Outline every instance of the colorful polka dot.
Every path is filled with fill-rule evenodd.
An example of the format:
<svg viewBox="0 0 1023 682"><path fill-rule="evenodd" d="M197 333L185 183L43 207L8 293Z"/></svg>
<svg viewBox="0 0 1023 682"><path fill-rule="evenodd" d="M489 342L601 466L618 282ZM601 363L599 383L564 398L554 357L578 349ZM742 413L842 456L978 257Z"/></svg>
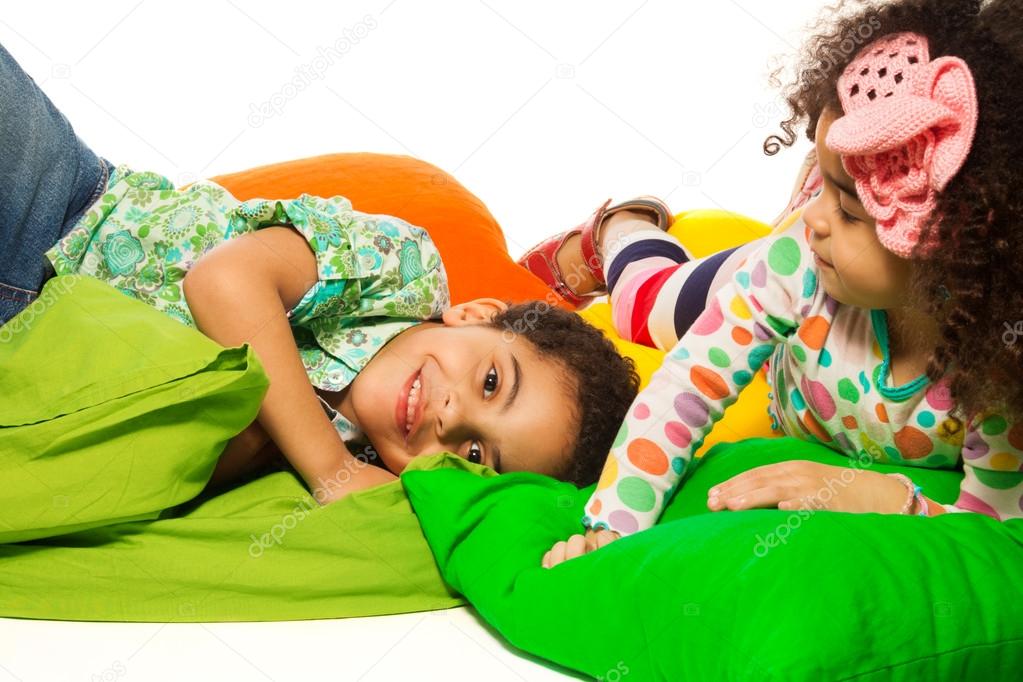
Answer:
<svg viewBox="0 0 1023 682"><path fill-rule="evenodd" d="M735 279L740 285L744 289L749 289L750 283L750 278L749 273L741 270L735 273Z"/></svg>
<svg viewBox="0 0 1023 682"><path fill-rule="evenodd" d="M640 420L644 420L648 418L650 414L650 410L649 406L645 403L637 403L633 409L633 417Z"/></svg>
<svg viewBox="0 0 1023 682"><path fill-rule="evenodd" d="M596 490L607 488L617 479L618 473L618 461L613 457L609 457L606 462L596 487Z"/></svg>
<svg viewBox="0 0 1023 682"><path fill-rule="evenodd" d="M1017 422L1010 428L1007 438L1010 445L1017 450L1023 450L1023 421Z"/></svg>
<svg viewBox="0 0 1023 682"><path fill-rule="evenodd" d="M693 438L691 432L683 423L676 421L669 421L664 428L665 435L671 443L680 448L684 448L688 446Z"/></svg>
<svg viewBox="0 0 1023 682"><path fill-rule="evenodd" d="M807 358L806 354L804 350L799 344L794 343L790 346L790 350L793 356L801 363L805 363Z"/></svg>
<svg viewBox="0 0 1023 682"><path fill-rule="evenodd" d="M690 392L683 392L676 395L674 402L674 407L676 412L683 422L692 427L702 427L707 423L709 416L709 409L705 402L698 396Z"/></svg>
<svg viewBox="0 0 1023 682"><path fill-rule="evenodd" d="M627 444L627 456L630 463L641 471L656 476L666 473L668 466L668 457L660 446L647 438L638 438Z"/></svg>
<svg viewBox="0 0 1023 682"><path fill-rule="evenodd" d="M602 507L602 502L599 498L595 498L593 502L589 508L589 513L594 516L598 516Z"/></svg>
<svg viewBox="0 0 1023 682"><path fill-rule="evenodd" d="M678 345L670 354L669 358L676 360L684 360L690 358L690 353L684 346Z"/></svg>
<svg viewBox="0 0 1023 682"><path fill-rule="evenodd" d="M833 439L827 431L813 415L809 410L805 410L802 415L803 422L808 432L815 437L823 442L829 442Z"/></svg>
<svg viewBox="0 0 1023 682"><path fill-rule="evenodd" d="M690 327L689 331L694 334L702 336L706 336L714 333L720 328L724 320L718 299L714 298L704 311L693 323Z"/></svg>
<svg viewBox="0 0 1023 682"><path fill-rule="evenodd" d="M917 421L920 426L927 428L933 427L936 422L936 419L934 414L928 411L921 411L917 416Z"/></svg>
<svg viewBox="0 0 1023 682"><path fill-rule="evenodd" d="M802 294L803 298L807 299L811 298L817 287L817 277L813 269L807 268L809 269L804 270L803 279L803 289Z"/></svg>
<svg viewBox="0 0 1023 682"><path fill-rule="evenodd" d="M850 454L854 454L856 448L854 446L848 436L845 433L839 432L834 434L835 442L839 444L843 452Z"/></svg>
<svg viewBox="0 0 1023 682"><path fill-rule="evenodd" d="M750 370L755 371L761 367L767 359L773 353L775 346L767 344L763 344L754 348L749 352L748 359L748 365Z"/></svg>
<svg viewBox="0 0 1023 682"><path fill-rule="evenodd" d="M685 460L681 457L674 457L671 461L672 470L673 470L675 474L680 475L683 473L685 465Z"/></svg>
<svg viewBox="0 0 1023 682"><path fill-rule="evenodd" d="M1019 484L1023 478L1023 474L1014 471L1006 470L990 470L978 468L973 470L978 480L985 486L998 490L1004 490L1013 488Z"/></svg>
<svg viewBox="0 0 1023 682"><path fill-rule="evenodd" d="M779 275L786 276L793 274L799 266L801 261L801 255L798 243L791 237L786 236L776 240L768 250L767 262L771 269Z"/></svg>
<svg viewBox="0 0 1023 682"><path fill-rule="evenodd" d="M1018 471L1021 463L1019 458L1007 452L999 452L992 454L989 460L989 465L991 469L1004 472L1014 472Z"/></svg>
<svg viewBox="0 0 1023 682"><path fill-rule="evenodd" d="M893 440L901 455L905 459L920 459L930 454L933 448L933 444L930 438L922 431L908 424L894 434Z"/></svg>
<svg viewBox="0 0 1023 682"><path fill-rule="evenodd" d="M613 448L617 448L621 446L626 439L628 434L628 430L627 421L623 421L617 433L612 446Z"/></svg>
<svg viewBox="0 0 1023 682"><path fill-rule="evenodd" d="M827 337L830 327L830 323L825 317L817 315L805 319L797 332L799 337L807 347L817 350L822 348Z"/></svg>
<svg viewBox="0 0 1023 682"><path fill-rule="evenodd" d="M944 379L931 385L927 390L925 394L925 400L931 408L937 411L949 411L953 406L954 402L947 382Z"/></svg>
<svg viewBox="0 0 1023 682"><path fill-rule="evenodd" d="M753 339L753 335L748 330L737 326L732 328L732 338L737 344L745 346L749 344Z"/></svg>
<svg viewBox="0 0 1023 682"><path fill-rule="evenodd" d="M733 382L739 386L744 386L752 381L753 377L753 374L745 370L739 370L733 374Z"/></svg>
<svg viewBox="0 0 1023 682"><path fill-rule="evenodd" d="M858 378L864 394L869 393L871 388L870 383L865 372L861 371Z"/></svg>
<svg viewBox="0 0 1023 682"><path fill-rule="evenodd" d="M690 380L693 386L704 395L713 400L719 400L724 398L729 395L730 391L729 386L719 374L708 368L700 366L695 366L690 372Z"/></svg>
<svg viewBox="0 0 1023 682"><path fill-rule="evenodd" d="M801 394L798 389L793 389L791 393L791 401L793 406L797 411L801 411L805 409L806 405Z"/></svg>
<svg viewBox="0 0 1023 682"><path fill-rule="evenodd" d="M801 387L803 394L814 408L817 413L825 420L829 420L835 415L836 407L833 398L823 383L816 381L809 380L804 376L801 383Z"/></svg>
<svg viewBox="0 0 1023 682"><path fill-rule="evenodd" d="M832 363L832 357L829 351L825 348L820 351L818 355L818 364L823 367L830 367Z"/></svg>
<svg viewBox="0 0 1023 682"><path fill-rule="evenodd" d="M846 378L843 378L839 380L837 387L839 396L843 399L854 404L858 403L860 395L856 387L850 379Z"/></svg>
<svg viewBox="0 0 1023 682"><path fill-rule="evenodd" d="M756 263L752 272L752 284L756 287L763 288L766 284L767 271L765 262L761 260Z"/></svg>
<svg viewBox="0 0 1023 682"><path fill-rule="evenodd" d="M708 358L712 364L720 368L728 367L731 363L731 359L727 353L722 349L718 347L713 347L708 352Z"/></svg>
<svg viewBox="0 0 1023 682"><path fill-rule="evenodd" d="M990 448L977 431L970 431L965 437L962 449L962 455L964 459L976 459L984 456L989 452Z"/></svg>
<svg viewBox="0 0 1023 682"><path fill-rule="evenodd" d="M748 306L740 296L737 295L733 297L730 306L730 310L734 315L743 320L747 320L752 318L752 314Z"/></svg>
<svg viewBox="0 0 1023 682"><path fill-rule="evenodd" d="M1007 425L1006 419L999 415L991 415L982 422L981 429L985 435L992 436L1000 434L1006 429Z"/></svg>
<svg viewBox="0 0 1023 682"><path fill-rule="evenodd" d="M877 403L875 406L875 412L879 421L883 423L889 423L889 419L885 405L882 403Z"/></svg>
<svg viewBox="0 0 1023 682"><path fill-rule="evenodd" d="M608 519L612 527L626 534L633 533L638 530L638 520L631 514L623 510L615 510L609 515Z"/></svg>
<svg viewBox="0 0 1023 682"><path fill-rule="evenodd" d="M842 423L845 428L851 431L858 429L858 423L855 417L851 415L847 415L842 417Z"/></svg>
<svg viewBox="0 0 1023 682"><path fill-rule="evenodd" d="M655 506L655 491L647 480L636 476L624 477L618 484L616 490L620 500L630 509L641 512L650 512Z"/></svg>

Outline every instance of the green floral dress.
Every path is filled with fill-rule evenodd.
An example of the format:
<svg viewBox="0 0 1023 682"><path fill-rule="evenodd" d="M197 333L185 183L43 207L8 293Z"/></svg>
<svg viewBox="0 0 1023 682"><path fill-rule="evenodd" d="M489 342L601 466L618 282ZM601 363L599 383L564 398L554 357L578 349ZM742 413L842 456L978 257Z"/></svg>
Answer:
<svg viewBox="0 0 1023 682"><path fill-rule="evenodd" d="M312 385L330 392L346 387L384 344L399 333L426 319L436 319L450 304L447 280L440 255L427 232L396 217L356 212L345 197L322 198L304 194L293 200L252 199L241 203L224 188L211 181L199 181L183 190L176 190L168 178L153 172L135 172L122 164L111 174L106 193L88 209L67 235L45 253L57 275L83 273L97 278L190 326L196 326L181 289L184 275L203 255L225 241L270 225L291 225L303 234L316 257L318 280L288 314L300 355Z"/></svg>

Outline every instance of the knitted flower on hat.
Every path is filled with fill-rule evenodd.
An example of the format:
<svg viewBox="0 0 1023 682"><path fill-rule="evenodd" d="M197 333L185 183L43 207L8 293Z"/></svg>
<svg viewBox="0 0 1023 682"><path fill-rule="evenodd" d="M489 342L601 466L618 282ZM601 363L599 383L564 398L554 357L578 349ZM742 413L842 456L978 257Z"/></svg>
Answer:
<svg viewBox="0 0 1023 682"><path fill-rule="evenodd" d="M832 123L825 141L829 148L842 155L843 165L855 182L857 193L866 211L875 218L879 240L888 250L906 259L920 240L922 227L935 209L937 196L965 162L973 140L977 119L977 101L973 78L963 59L947 56L930 61L927 37L914 33L899 33L886 36L863 48L841 74L837 85L844 115ZM931 254L939 244L933 235L920 248L923 255Z"/></svg>

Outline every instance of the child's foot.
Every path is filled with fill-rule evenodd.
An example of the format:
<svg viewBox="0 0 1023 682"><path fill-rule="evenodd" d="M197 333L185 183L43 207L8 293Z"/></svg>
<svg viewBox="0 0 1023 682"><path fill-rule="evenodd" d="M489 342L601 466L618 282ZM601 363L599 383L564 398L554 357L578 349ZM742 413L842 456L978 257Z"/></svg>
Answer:
<svg viewBox="0 0 1023 682"><path fill-rule="evenodd" d="M598 239L597 254L601 269L605 260L605 254L615 254L627 244L627 235L638 230L658 227L657 218L652 213L624 210L605 218L597 228ZM604 289L604 283L598 281L587 266L582 248L582 237L579 232L569 236L556 254L558 266L564 276L566 284L579 296Z"/></svg>
<svg viewBox="0 0 1023 682"><path fill-rule="evenodd" d="M670 226L672 216L665 203L653 197L641 197L608 208L609 200L586 221L574 229L545 241L528 251L518 262L539 277L567 301L578 309L584 306L587 300L606 293L603 265L603 253L616 254L627 242L627 235L641 229L650 229L651 225L663 230Z"/></svg>

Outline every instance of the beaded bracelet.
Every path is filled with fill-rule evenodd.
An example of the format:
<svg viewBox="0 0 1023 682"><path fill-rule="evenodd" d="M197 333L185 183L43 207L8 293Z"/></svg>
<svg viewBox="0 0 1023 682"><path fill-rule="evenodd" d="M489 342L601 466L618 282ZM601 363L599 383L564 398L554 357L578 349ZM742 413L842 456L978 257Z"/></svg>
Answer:
<svg viewBox="0 0 1023 682"><path fill-rule="evenodd" d="M919 510L916 515L923 516L928 516L928 510L927 505L921 493L921 487L917 485L910 479L906 476L900 473L886 474L901 481L907 487L907 499L900 511L899 514L906 515L912 507L914 500L918 503Z"/></svg>

